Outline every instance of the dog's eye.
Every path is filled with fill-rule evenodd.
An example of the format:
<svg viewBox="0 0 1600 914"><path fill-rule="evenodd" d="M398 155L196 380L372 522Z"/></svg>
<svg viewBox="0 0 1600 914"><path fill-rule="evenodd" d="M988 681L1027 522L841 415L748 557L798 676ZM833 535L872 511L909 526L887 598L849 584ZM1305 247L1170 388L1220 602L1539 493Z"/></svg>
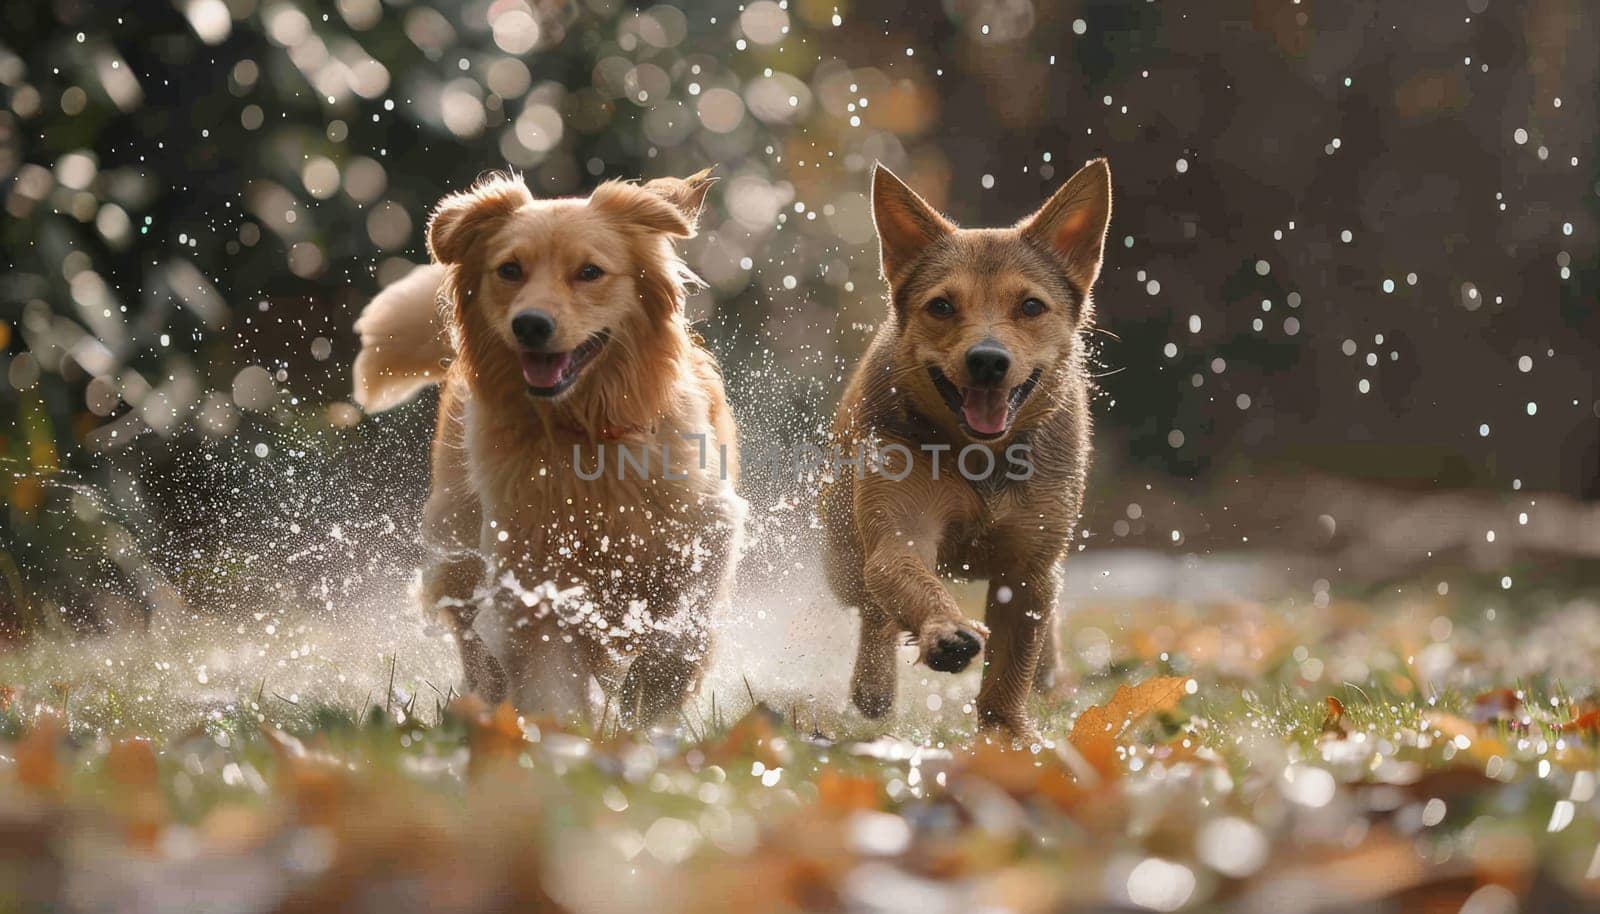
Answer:
<svg viewBox="0 0 1600 914"><path fill-rule="evenodd" d="M1027 317L1038 317L1048 310L1046 305L1040 300L1036 298L1028 298L1021 303L1021 313Z"/></svg>
<svg viewBox="0 0 1600 914"><path fill-rule="evenodd" d="M945 318L955 315L955 308L953 304L943 297L932 299L926 306L928 313L936 317Z"/></svg>
<svg viewBox="0 0 1600 914"><path fill-rule="evenodd" d="M577 279L586 282L591 282L601 278L604 274L604 270L597 265L591 263L584 266L577 272Z"/></svg>
<svg viewBox="0 0 1600 914"><path fill-rule="evenodd" d="M521 279L523 275L522 269L518 263L514 261L509 261L501 264L497 268L497 275L502 279L509 281L517 281Z"/></svg>

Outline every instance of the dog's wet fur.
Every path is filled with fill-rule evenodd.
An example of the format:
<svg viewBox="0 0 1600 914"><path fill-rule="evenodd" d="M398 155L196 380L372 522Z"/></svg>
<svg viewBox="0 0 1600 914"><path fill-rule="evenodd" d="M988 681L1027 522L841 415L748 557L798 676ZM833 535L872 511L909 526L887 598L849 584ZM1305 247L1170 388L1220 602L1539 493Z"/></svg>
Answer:
<svg viewBox="0 0 1600 914"><path fill-rule="evenodd" d="M743 509L734 491L735 429L716 362L689 330L682 306L691 274L674 249L674 240L691 237L711 179L703 172L686 179L604 183L586 198L535 200L519 177L497 174L440 201L427 228L432 261L376 297L356 323L364 344L354 369L357 402L372 411L395 405L430 383L442 383L423 536L433 558L422 576L424 605L439 610L460 640L468 687L495 701L509 696L523 712L569 718L591 717L591 678L613 685L621 721L641 726L674 717L700 680L711 646L710 622L728 603ZM669 455L675 472L580 479L574 446L591 462L602 443Z"/></svg>
<svg viewBox="0 0 1600 914"><path fill-rule="evenodd" d="M1025 706L1030 690L1050 687L1057 659L1054 613L1065 559L1080 515L1090 455L1089 378L1083 337L1092 320L1092 290L1100 270L1111 205L1110 171L1105 160L1094 160L1078 172L1035 213L1009 229L959 229L881 165L873 174L872 201L890 302L888 312L842 396L833 427L835 446L850 454L862 445L903 444L915 455L909 476L841 473L825 484L819 501L829 582L842 602L859 609L861 633L851 684L852 702L869 717L890 713L897 689L896 644L908 635L919 648L920 660L936 671L958 673L982 652L985 664L976 707L982 729L1011 739L1037 738ZM1003 469L1008 447L1024 446L1033 470L1028 478L975 483L950 469L955 455L974 443L991 449ZM966 618L938 575L989 579L985 624ZM945 470L934 479L931 450L945 446Z"/></svg>

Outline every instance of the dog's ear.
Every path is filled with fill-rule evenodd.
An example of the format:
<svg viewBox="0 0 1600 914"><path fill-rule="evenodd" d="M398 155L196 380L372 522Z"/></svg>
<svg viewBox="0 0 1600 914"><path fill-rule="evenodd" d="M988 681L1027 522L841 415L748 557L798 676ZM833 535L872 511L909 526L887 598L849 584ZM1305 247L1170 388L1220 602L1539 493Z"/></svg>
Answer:
<svg viewBox="0 0 1600 914"><path fill-rule="evenodd" d="M532 196L523 182L512 173L493 173L480 180L470 189L450 194L441 200L432 213L427 227L427 243L430 254L436 262L447 265L460 264L469 249L501 220L522 206L532 202Z"/></svg>
<svg viewBox="0 0 1600 914"><path fill-rule="evenodd" d="M1103 158L1097 158L1085 165L1034 214L1016 226L1023 237L1045 248L1059 261L1069 279L1086 291L1094 284L1100 270L1111 211L1111 178L1108 162Z"/></svg>
<svg viewBox="0 0 1600 914"><path fill-rule="evenodd" d="M910 266L929 245L953 232L955 227L881 163L875 166L872 181L873 216L879 238L882 268L885 279L892 285L899 281Z"/></svg>
<svg viewBox="0 0 1600 914"><path fill-rule="evenodd" d="M711 166L685 178L668 177L653 179L643 184L642 189L661 197L680 212L692 231L697 228L706 197L711 187L718 179L711 174L715 166Z"/></svg>
<svg viewBox="0 0 1600 914"><path fill-rule="evenodd" d="M705 171L686 179L666 178L654 180L644 185L615 180L604 182L595 189L589 199L589 204L607 213L624 226L681 238L692 237L695 233L695 224L706 193L713 181Z"/></svg>

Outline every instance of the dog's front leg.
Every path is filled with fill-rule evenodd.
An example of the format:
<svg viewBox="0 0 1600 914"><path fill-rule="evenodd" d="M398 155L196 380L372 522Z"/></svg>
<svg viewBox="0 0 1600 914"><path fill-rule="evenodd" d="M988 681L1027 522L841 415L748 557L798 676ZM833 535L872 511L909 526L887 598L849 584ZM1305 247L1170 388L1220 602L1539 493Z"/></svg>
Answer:
<svg viewBox="0 0 1600 914"><path fill-rule="evenodd" d="M1035 742L1038 737L1026 712L1026 701L1035 680L1044 650L1052 643L1048 635L1054 624L1054 613L1061 582L1060 570L1053 560L1039 559L1006 565L990 579L986 613L992 632L987 645L984 674L977 702L981 728L1009 738Z"/></svg>
<svg viewBox="0 0 1600 914"><path fill-rule="evenodd" d="M982 625L965 618L956 602L933 571L938 542L930 536L920 541L897 538L877 542L867 553L864 570L865 587L871 600L895 616L903 627L916 638L920 660L936 671L953 673L962 671L982 651L986 632Z"/></svg>
<svg viewBox="0 0 1600 914"><path fill-rule="evenodd" d="M618 694L619 720L626 728L641 728L674 720L698 686L710 648L709 632L699 625L695 625L683 631L655 637L631 662Z"/></svg>
<svg viewBox="0 0 1600 914"><path fill-rule="evenodd" d="M897 686L896 652L901 630L900 622L868 601L862 601L860 608L860 632L856 657L851 676L851 701L865 716L876 719L886 716L893 708Z"/></svg>
<svg viewBox="0 0 1600 914"><path fill-rule="evenodd" d="M1033 690L1035 694L1048 695L1064 680L1058 674L1060 657L1059 620L1052 616L1046 625L1042 637L1040 655L1036 665L1033 680Z"/></svg>
<svg viewBox="0 0 1600 914"><path fill-rule="evenodd" d="M564 724L592 725L594 721L590 687L592 668L590 662L591 649L586 640L558 622L551 611L541 615L525 616L515 625L508 641L507 665L511 696L518 711L537 716L549 716Z"/></svg>
<svg viewBox="0 0 1600 914"><path fill-rule="evenodd" d="M675 720L697 689L710 660L713 643L713 628L731 598L732 576L741 537L743 504L719 498L706 500L714 509L710 519L657 531L669 548L650 559L654 583L648 593L654 630L641 639L618 693L619 721L628 728L642 728ZM675 539L687 546L671 546Z"/></svg>
<svg viewBox="0 0 1600 914"><path fill-rule="evenodd" d="M484 583L486 570L480 549L482 542L480 502L465 478L466 469L459 456L461 452L459 418L451 414L448 392L441 406L441 440L436 442L433 463L434 483L423 513L422 536L431 558L423 573L421 600L426 610L446 623L460 650L466 691L475 692L492 704L505 698L506 682L500 663L477 634L474 625L479 609L478 591Z"/></svg>
<svg viewBox="0 0 1600 914"><path fill-rule="evenodd" d="M522 713L551 716L563 723L592 723L590 643L584 634L562 620L573 614L565 603L576 605L585 595L556 593L543 566L527 556L501 547L490 565L485 606L475 627L500 660L506 677L508 697Z"/></svg>
<svg viewBox="0 0 1600 914"><path fill-rule="evenodd" d="M492 705L504 699L506 687L505 675L499 661L485 645L473 626L480 609L475 594L484 577L484 564L476 553L440 556L423 572L423 602L447 622L460 650L466 690L477 694Z"/></svg>

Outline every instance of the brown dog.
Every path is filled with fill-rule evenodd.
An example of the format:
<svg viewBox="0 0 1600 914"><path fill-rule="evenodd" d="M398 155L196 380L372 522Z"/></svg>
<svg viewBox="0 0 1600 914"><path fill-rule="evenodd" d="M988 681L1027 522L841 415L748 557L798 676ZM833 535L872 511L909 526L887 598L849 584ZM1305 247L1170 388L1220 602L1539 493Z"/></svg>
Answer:
<svg viewBox="0 0 1600 914"><path fill-rule="evenodd" d="M904 632L915 640L921 660L937 671L958 672L982 650L987 656L977 706L981 727L1023 739L1035 736L1024 705L1031 686L1046 687L1055 665L1054 613L1063 561L1079 517L1090 454L1089 389L1082 336L1092 317L1091 292L1099 271L1110 214L1110 173L1103 159L1083 167L1033 215L1008 229L958 229L881 165L875 170L872 193L884 275L890 288L891 309L844 393L833 427L837 446L852 460L863 450L881 455L881 467L836 474L822 491L819 510L826 533L829 582L841 600L860 610L861 633L852 682L852 701L865 715L879 717L891 710L896 692L895 645ZM937 574L989 579L985 626L965 618Z"/></svg>
<svg viewBox="0 0 1600 914"><path fill-rule="evenodd" d="M430 383L442 383L423 533L435 559L424 573L424 602L444 614L460 640L468 686L495 700L508 691L524 711L588 718L591 675L605 681L631 656L617 696L624 721L642 725L676 713L697 684L710 649L710 619L727 601L744 509L734 488L735 430L716 363L689 330L682 305L691 273L675 253L672 240L691 236L710 181L705 172L686 179L605 183L583 199L535 200L520 179L497 175L440 202L427 228L433 261L377 296L357 322L364 346L354 368L357 401L370 410L388 408Z"/></svg>

